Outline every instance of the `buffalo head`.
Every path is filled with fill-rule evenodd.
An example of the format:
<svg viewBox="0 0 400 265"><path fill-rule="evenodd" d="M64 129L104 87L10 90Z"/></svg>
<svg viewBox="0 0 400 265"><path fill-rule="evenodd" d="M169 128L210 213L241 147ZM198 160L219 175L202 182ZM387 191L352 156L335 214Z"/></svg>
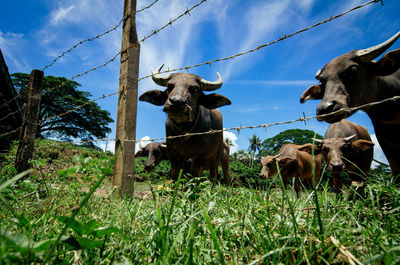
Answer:
<svg viewBox="0 0 400 265"><path fill-rule="evenodd" d="M361 50L357 50L351 51L336 58L329 62L323 69L318 71L315 77L321 83L308 88L302 95L299 102L303 103L309 99L323 99L317 108L317 115L328 114L339 110L358 106L383 99L379 93L377 77L390 75L397 71L400 67L400 49L392 51L386 54L378 61L373 60L386 51L400 36L399 32L386 41L376 46ZM344 111L323 117L317 119L326 121L330 123L336 122L351 115L353 113Z"/></svg>
<svg viewBox="0 0 400 265"><path fill-rule="evenodd" d="M151 90L146 92L139 97L139 100L148 102L155 105L164 106L163 111L166 112L169 118L176 123L190 123L195 121L198 113L200 105L208 109L212 109L231 104L229 99L221 95L215 93L207 95L202 92L205 91L213 91L219 89L222 85L223 82L221 76L217 72L218 80L213 82L206 80L196 75L188 73L175 73L164 76L160 76L159 73L163 65L161 65L153 74L152 78L155 83L166 88L164 91L158 90Z"/></svg>
<svg viewBox="0 0 400 265"><path fill-rule="evenodd" d="M350 158L367 151L372 149L374 145L371 141L365 140L355 140L357 135L355 134L349 137L341 138L329 138L321 140L319 139L314 139L317 146L315 152L317 153L321 152L328 166L328 170L334 173L340 173L344 172L346 168L345 161Z"/></svg>
<svg viewBox="0 0 400 265"><path fill-rule="evenodd" d="M260 174L259 177L264 180L268 178L270 178L277 174L277 170L276 161L277 156L273 156L272 155L264 157L263 157L261 161L262 169Z"/></svg>
<svg viewBox="0 0 400 265"><path fill-rule="evenodd" d="M155 166L159 164L162 160L166 159L166 143L149 143L144 147L140 147L140 149L135 155L135 157L147 157L147 160L144 168L146 172L150 172L150 171L154 170Z"/></svg>

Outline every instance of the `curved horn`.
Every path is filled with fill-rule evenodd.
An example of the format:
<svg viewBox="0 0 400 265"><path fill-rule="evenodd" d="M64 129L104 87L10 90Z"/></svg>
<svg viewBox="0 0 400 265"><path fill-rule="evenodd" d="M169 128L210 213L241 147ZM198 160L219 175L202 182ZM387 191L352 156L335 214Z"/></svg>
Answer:
<svg viewBox="0 0 400 265"><path fill-rule="evenodd" d="M372 61L374 59L380 55L388 49L400 36L400 31L393 36L391 38L380 44L372 47L356 51L356 56L360 58L361 61L368 62Z"/></svg>
<svg viewBox="0 0 400 265"><path fill-rule="evenodd" d="M200 78L201 89L204 91L213 91L218 89L222 86L223 82L223 80L219 73L217 71L218 80L211 82L213 81L208 81L202 78Z"/></svg>
<svg viewBox="0 0 400 265"><path fill-rule="evenodd" d="M166 148L168 146L164 143L161 143L160 147L161 145L161 148Z"/></svg>
<svg viewBox="0 0 400 265"><path fill-rule="evenodd" d="M161 86L167 86L167 82L169 81L171 74L165 76L161 76L159 75L160 71L164 65L165 64L161 64L156 70L156 71L152 73L152 78L155 83Z"/></svg>
<svg viewBox="0 0 400 265"><path fill-rule="evenodd" d="M274 159L275 159L279 157L281 155L279 154L276 155L271 158Z"/></svg>
<svg viewBox="0 0 400 265"><path fill-rule="evenodd" d="M348 137L344 138L344 139L346 143L349 142L354 139L357 135L358 134L353 134L355 135L352 135Z"/></svg>
<svg viewBox="0 0 400 265"><path fill-rule="evenodd" d="M322 144L323 140L314 138L312 138L313 141L318 144Z"/></svg>

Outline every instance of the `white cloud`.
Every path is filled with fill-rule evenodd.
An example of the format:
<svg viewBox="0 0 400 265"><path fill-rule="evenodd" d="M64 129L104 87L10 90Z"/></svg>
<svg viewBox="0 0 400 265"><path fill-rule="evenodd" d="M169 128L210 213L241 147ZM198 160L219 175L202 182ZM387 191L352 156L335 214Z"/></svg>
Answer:
<svg viewBox="0 0 400 265"><path fill-rule="evenodd" d="M228 131L224 131L223 134L224 141L226 139L230 139L232 143L232 146L230 146L230 154L232 154L238 151L238 146L237 142L236 142L238 138L237 138L236 134L233 133Z"/></svg>
<svg viewBox="0 0 400 265"><path fill-rule="evenodd" d="M108 140L110 141L102 142L98 145L100 149L102 149L104 151L112 151L110 152L115 153L115 141L113 140Z"/></svg>
<svg viewBox="0 0 400 265"><path fill-rule="evenodd" d="M152 139L148 136L145 136L140 139L140 140L136 142L135 147L135 153L137 153L141 148L146 146L149 142L150 144L150 139Z"/></svg>
<svg viewBox="0 0 400 265"><path fill-rule="evenodd" d="M375 160L377 160L386 164L390 164L389 163L386 157L383 152L383 151L378 142L375 134L371 134L371 139L374 144L374 156L373 156ZM372 168L374 168L379 165L378 163L374 162L372 164Z"/></svg>
<svg viewBox="0 0 400 265"><path fill-rule="evenodd" d="M60 24L64 22L63 21L70 18L70 14L73 9L75 8L73 4L68 7L59 6L56 10L53 10L50 16L50 23L54 25Z"/></svg>
<svg viewBox="0 0 400 265"><path fill-rule="evenodd" d="M27 72L31 69L25 59L20 56L22 47L20 46L24 41L24 35L19 33L15 33L9 32L4 33L0 30L0 47L5 58L7 65L13 64L14 68L21 72Z"/></svg>

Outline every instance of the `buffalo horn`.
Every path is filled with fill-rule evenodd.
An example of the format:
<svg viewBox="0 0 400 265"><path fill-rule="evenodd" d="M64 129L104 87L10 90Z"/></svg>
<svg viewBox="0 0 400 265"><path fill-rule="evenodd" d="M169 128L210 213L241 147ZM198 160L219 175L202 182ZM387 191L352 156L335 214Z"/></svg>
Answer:
<svg viewBox="0 0 400 265"><path fill-rule="evenodd" d="M344 138L344 139L346 143L349 142L357 136L355 133L354 135L352 135L348 137Z"/></svg>
<svg viewBox="0 0 400 265"><path fill-rule="evenodd" d="M204 91L213 91L218 89L222 86L223 82L223 80L219 73L217 71L218 80L211 82L213 81L208 81L202 78L200 79L201 89Z"/></svg>
<svg viewBox="0 0 400 265"><path fill-rule="evenodd" d="M312 138L313 141L318 144L322 144L323 140L314 138Z"/></svg>
<svg viewBox="0 0 400 265"><path fill-rule="evenodd" d="M276 159L281 155L279 154L278 154L274 156L273 155L272 159Z"/></svg>
<svg viewBox="0 0 400 265"><path fill-rule="evenodd" d="M169 81L171 74L165 76L161 76L159 75L160 71L164 65L163 63L162 65L157 68L155 72L152 73L152 78L155 83L161 86L167 86L167 82Z"/></svg>
<svg viewBox="0 0 400 265"><path fill-rule="evenodd" d="M165 143L161 143L161 147L164 148L166 148L167 147Z"/></svg>
<svg viewBox="0 0 400 265"><path fill-rule="evenodd" d="M356 56L360 58L361 61L365 62L369 62L371 61L380 55L388 49L400 36L400 31L393 36L391 38L380 44L372 47L356 51Z"/></svg>

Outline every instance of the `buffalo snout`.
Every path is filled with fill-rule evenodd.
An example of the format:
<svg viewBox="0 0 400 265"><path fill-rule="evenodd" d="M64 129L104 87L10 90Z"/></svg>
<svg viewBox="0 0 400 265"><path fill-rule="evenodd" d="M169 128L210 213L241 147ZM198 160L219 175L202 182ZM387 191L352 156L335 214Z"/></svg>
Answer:
<svg viewBox="0 0 400 265"><path fill-rule="evenodd" d="M340 110L345 108L345 106L337 101L331 101L327 102L321 102L317 107L317 112L316 110L317 115L323 115L332 113ZM339 112L325 117L318 117L319 122L320 121L326 121L330 123L336 122L344 118L345 118L345 112Z"/></svg>
<svg viewBox="0 0 400 265"><path fill-rule="evenodd" d="M345 164L342 162L333 162L329 164L329 170L330 170L335 173L339 173L344 171L345 167Z"/></svg>

